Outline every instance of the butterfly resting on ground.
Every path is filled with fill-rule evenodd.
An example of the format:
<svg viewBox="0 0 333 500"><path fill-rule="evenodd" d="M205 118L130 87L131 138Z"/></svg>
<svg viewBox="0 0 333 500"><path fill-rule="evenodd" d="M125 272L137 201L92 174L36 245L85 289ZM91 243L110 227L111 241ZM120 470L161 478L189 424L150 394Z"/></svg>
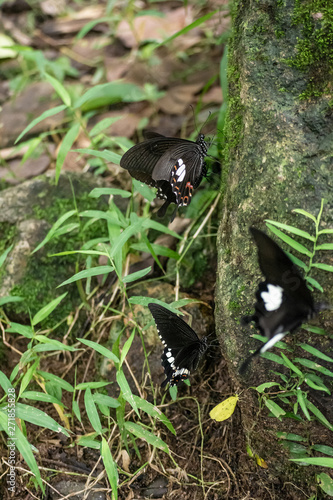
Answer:
<svg viewBox="0 0 333 500"><path fill-rule="evenodd" d="M253 357L263 353L271 348L289 332L291 333L301 326L304 321L312 318L321 310L327 307L322 304L315 304L305 281L301 276L297 268L283 250L268 236L263 232L251 226L250 231L258 248L258 258L260 268L266 279L260 283L256 293L255 313L250 316L244 316L243 322L248 323L252 321L261 334L267 337L268 341L254 352L241 366L240 373L244 373L249 365Z"/></svg>
<svg viewBox="0 0 333 500"><path fill-rule="evenodd" d="M171 219L173 220L178 207L190 205L193 189L197 188L207 171L204 160L207 155L208 146L204 139L204 134L199 134L196 142L178 138L166 137L155 132L146 132L144 134L145 141L130 148L122 157L120 161L120 166L129 171L130 175L136 179L158 189L157 197L166 200L158 212L159 217L164 216L168 207L172 202L177 205Z"/></svg>
<svg viewBox="0 0 333 500"><path fill-rule="evenodd" d="M200 339L192 328L182 319L172 312L160 305L153 303L149 303L148 306L156 324L158 333L164 347L164 350L161 359L166 378L160 386L165 387L169 381L170 386L178 385L180 382L186 380L189 376L191 371L195 370L208 347L207 336Z"/></svg>

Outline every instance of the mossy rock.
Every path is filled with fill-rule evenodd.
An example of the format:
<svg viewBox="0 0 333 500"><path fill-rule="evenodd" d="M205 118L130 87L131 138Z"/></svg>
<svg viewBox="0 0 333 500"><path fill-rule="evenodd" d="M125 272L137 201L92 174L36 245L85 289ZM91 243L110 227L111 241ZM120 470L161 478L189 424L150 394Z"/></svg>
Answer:
<svg viewBox="0 0 333 500"><path fill-rule="evenodd" d="M35 253L31 253L44 238L54 223L65 213L76 208L78 213L87 210L106 210L108 206L106 197L96 199L88 196L92 189L103 185L101 181L90 174L67 173L60 176L57 186L53 175L42 176L5 190L0 193L0 256L10 245L14 245L0 270L0 297L17 296L23 298L21 302L6 303L5 311L9 319L29 323L29 315L33 315L49 302L66 291L68 295L42 326L52 326L65 318L81 302L76 283L57 289L60 284L78 271L78 267L84 261L84 257L77 254L51 257L56 253L79 249L83 243L91 239L108 235L105 220L97 220L92 224L86 224L84 218L79 218L76 214L65 222L80 222L76 229L52 240ZM126 200L116 199L120 209L125 210Z"/></svg>

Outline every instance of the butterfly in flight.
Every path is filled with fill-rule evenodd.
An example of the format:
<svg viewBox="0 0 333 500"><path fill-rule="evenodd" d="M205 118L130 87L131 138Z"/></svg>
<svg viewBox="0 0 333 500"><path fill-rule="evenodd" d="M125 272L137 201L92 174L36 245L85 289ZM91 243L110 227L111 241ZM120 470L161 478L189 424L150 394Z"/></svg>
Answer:
<svg viewBox="0 0 333 500"><path fill-rule="evenodd" d="M165 387L169 381L170 386L178 385L180 382L186 380L189 376L191 371L195 370L208 347L207 336L200 339L195 332L185 321L175 314L162 306L154 303L149 303L148 306L156 324L158 333L164 347L164 350L161 359L166 378L160 386Z"/></svg>
<svg viewBox="0 0 333 500"><path fill-rule="evenodd" d="M178 138L166 137L155 132L146 132L143 133L145 140L129 149L122 157L120 161L120 166L125 169L136 179L158 189L157 197L166 200L158 212L159 217L164 216L169 205L174 202L177 206L172 216L171 221L173 220L178 207L190 205L193 189L197 188L207 172L204 160L207 155L208 147L203 134L199 134L196 142Z"/></svg>
<svg viewBox="0 0 333 500"><path fill-rule="evenodd" d="M244 374L253 357L263 353L270 349L289 332L291 333L301 326L304 321L312 318L321 310L327 307L323 304L315 304L310 291L295 265L283 250L268 236L263 232L251 226L250 231L257 245L259 266L266 280L260 283L256 293L255 311L253 315L244 317L243 322L248 323L254 321L255 327L269 340L241 364L240 373Z"/></svg>

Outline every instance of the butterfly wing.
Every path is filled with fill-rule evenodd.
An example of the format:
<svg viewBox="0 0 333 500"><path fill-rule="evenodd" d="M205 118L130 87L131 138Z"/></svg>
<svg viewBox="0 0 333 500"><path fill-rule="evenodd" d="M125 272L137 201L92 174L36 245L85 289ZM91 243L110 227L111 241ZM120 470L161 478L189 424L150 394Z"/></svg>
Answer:
<svg viewBox="0 0 333 500"><path fill-rule="evenodd" d="M281 340L288 332L292 332L302 325L303 321L313 316L315 309L314 303L310 292L296 267L285 253L273 240L260 230L251 227L250 231L253 236L258 248L258 259L260 268L266 279L265 281L260 283L256 293L255 313L251 316L244 317L243 321L247 323L253 321L261 334L267 337L268 341L256 351L241 365L240 374L245 371L252 357L264 352L273 347L275 343Z"/></svg>
<svg viewBox="0 0 333 500"><path fill-rule="evenodd" d="M204 159L207 153L207 146L204 140L204 136L200 134L196 142L175 138L166 137L154 132L144 132L145 141L130 148L122 157L120 162L120 166L128 170L131 176L138 180L158 189L157 197L166 200L165 204L160 208L158 215L163 217L170 203L174 203L178 206L185 206L190 203L192 194L194 188L198 187L206 170L204 163Z"/></svg>
<svg viewBox="0 0 333 500"><path fill-rule="evenodd" d="M258 258L260 268L266 279L269 284L276 285L282 288L286 296L300 303L301 301L308 308L313 308L313 300L309 289L308 289L305 281L301 276L297 268L283 250L268 236L263 232L251 226L250 231L255 241L258 248Z"/></svg>
<svg viewBox="0 0 333 500"><path fill-rule="evenodd" d="M205 337L201 341L192 328L182 319L164 307L150 302L148 306L154 318L160 338L164 346L164 349L161 360L165 372L166 378L162 385L163 388L169 381L171 386L176 385L182 380L187 379L191 371L196 369L202 356L207 348L207 342Z"/></svg>

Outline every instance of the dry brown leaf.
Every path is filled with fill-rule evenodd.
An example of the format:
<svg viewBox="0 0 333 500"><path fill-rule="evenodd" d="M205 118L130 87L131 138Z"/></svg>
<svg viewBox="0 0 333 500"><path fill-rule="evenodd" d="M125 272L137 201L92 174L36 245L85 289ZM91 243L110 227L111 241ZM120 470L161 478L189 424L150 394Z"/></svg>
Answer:
<svg viewBox="0 0 333 500"><path fill-rule="evenodd" d="M194 95L202 88L203 84L201 83L195 83L197 84L183 85L179 85L172 87L167 91L166 95L159 100L157 104L157 107L166 113L175 115L184 113L188 109L189 105L193 103L194 99Z"/></svg>
<svg viewBox="0 0 333 500"><path fill-rule="evenodd" d="M211 88L210 88L204 95L202 99L202 103L206 104L213 103L222 103L223 101L222 92L221 87L215 86Z"/></svg>
<svg viewBox="0 0 333 500"><path fill-rule="evenodd" d="M149 15L139 16L134 19L132 26L125 20L120 22L117 29L117 35L126 47L130 48L137 47L142 41L149 40L160 42L181 30L182 29L189 24L193 22L192 10L189 5L186 9L182 7L167 12L164 17L151 16Z"/></svg>
<svg viewBox="0 0 333 500"><path fill-rule="evenodd" d="M23 166L20 160L14 160L9 162L8 168L0 167L0 179L4 180L11 184L16 184L20 183L24 180L34 177L41 174L47 170L50 163L50 159L48 155L44 154L37 158L30 158L24 162Z"/></svg>

